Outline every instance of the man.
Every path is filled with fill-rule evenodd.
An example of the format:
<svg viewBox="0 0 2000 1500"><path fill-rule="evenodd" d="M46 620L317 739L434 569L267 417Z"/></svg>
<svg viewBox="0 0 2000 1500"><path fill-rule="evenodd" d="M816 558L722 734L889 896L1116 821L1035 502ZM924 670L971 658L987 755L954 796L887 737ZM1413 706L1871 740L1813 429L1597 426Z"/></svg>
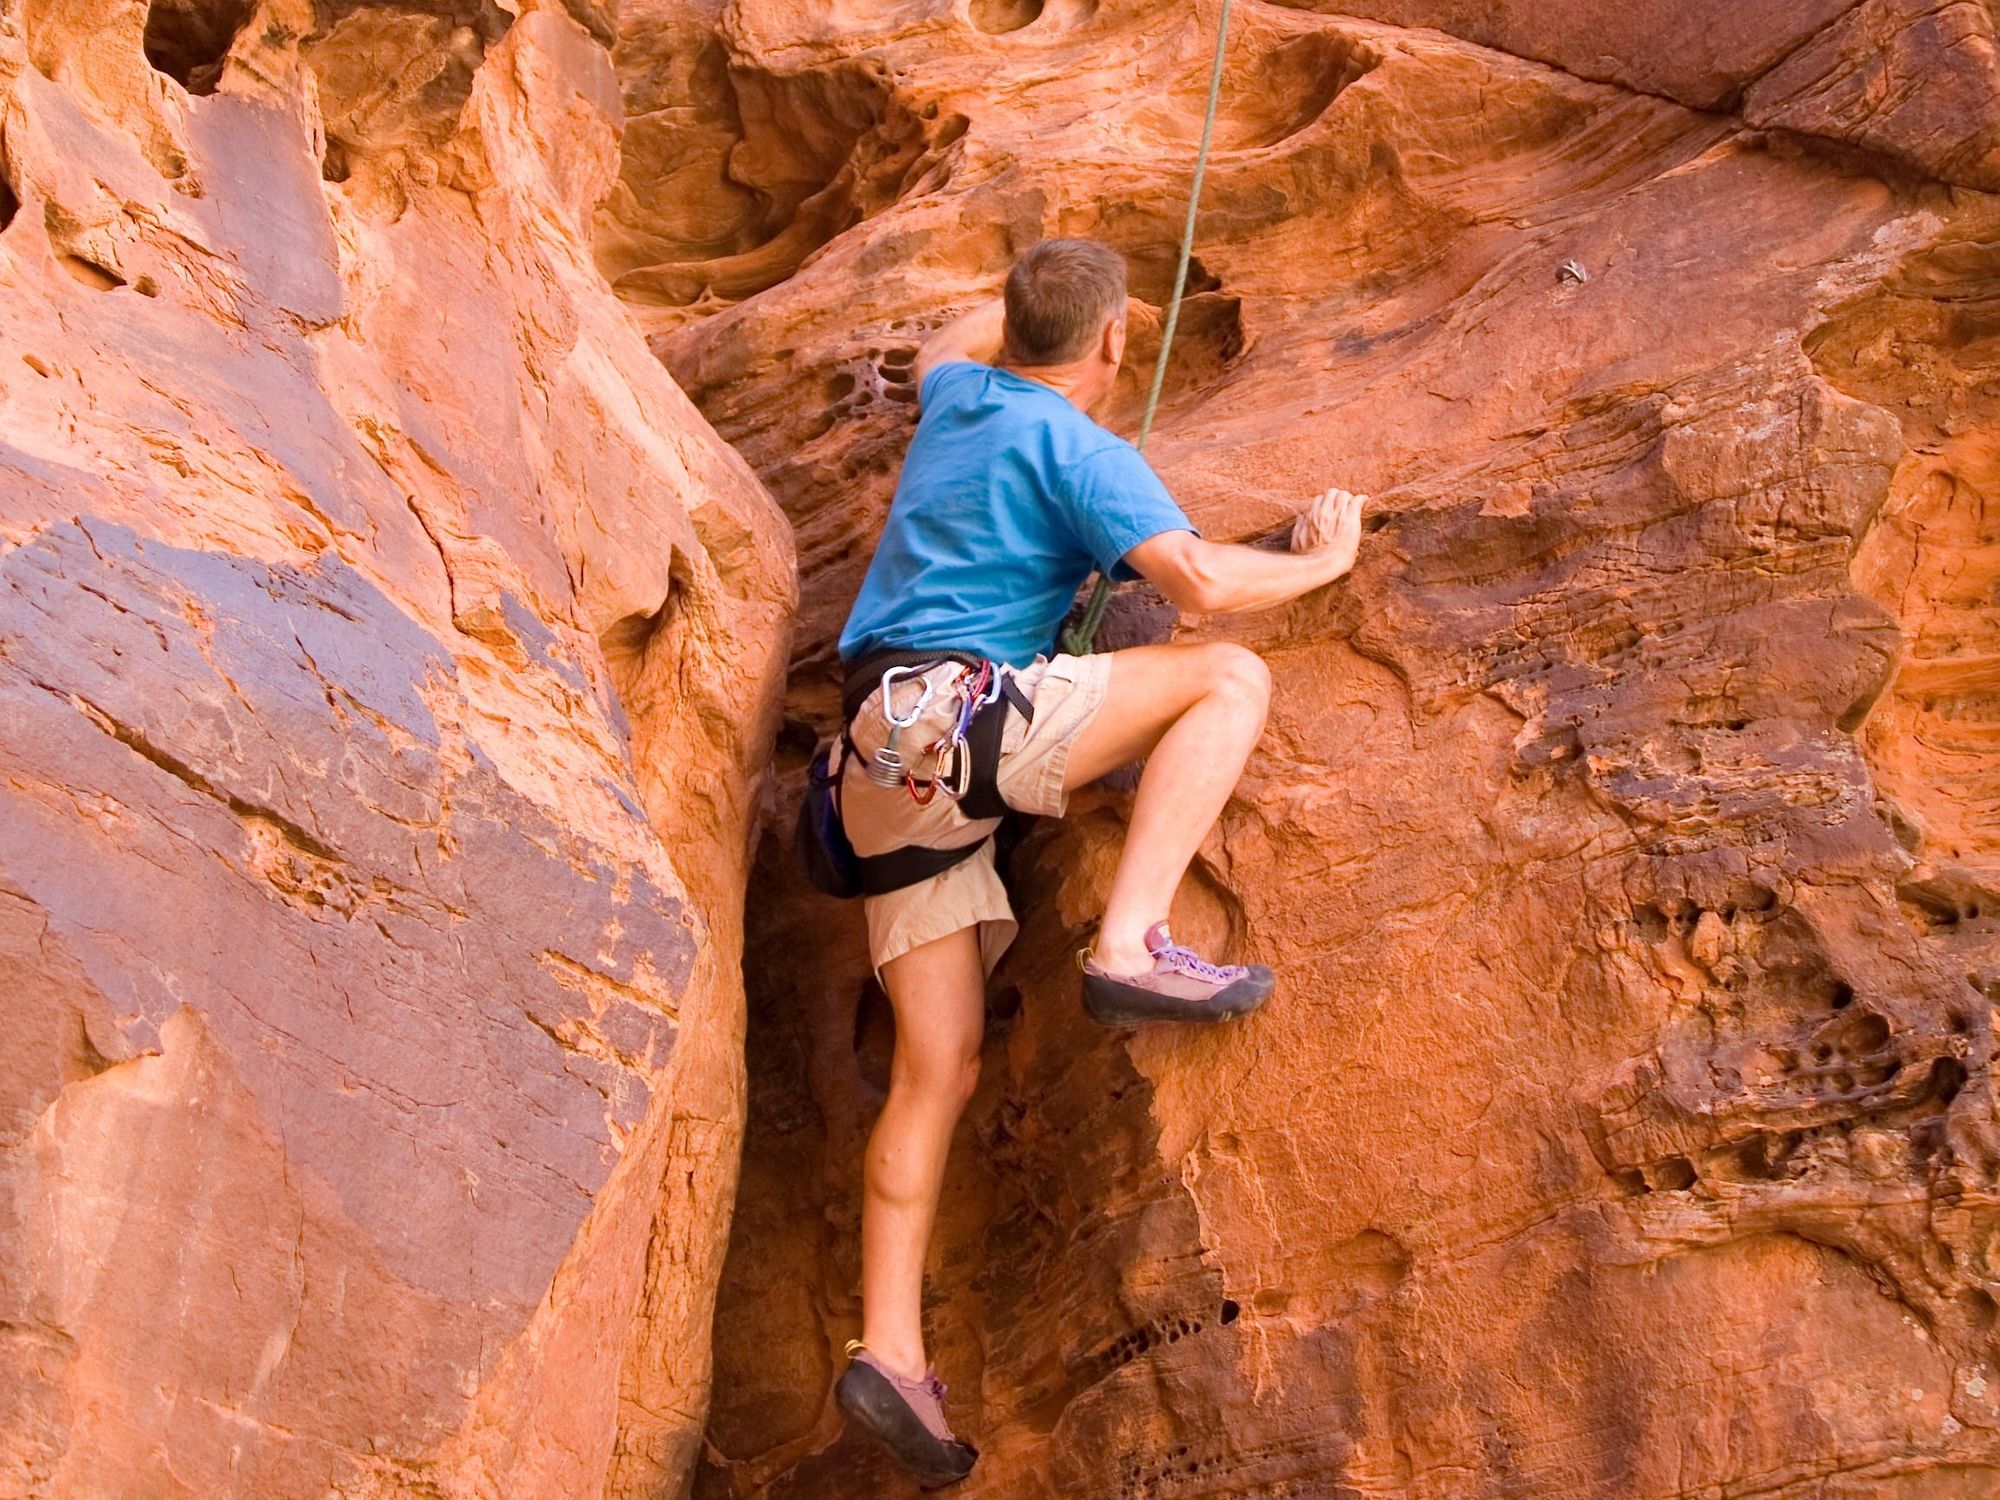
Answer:
<svg viewBox="0 0 2000 1500"><path fill-rule="evenodd" d="M862 1233L863 1332L837 1390L841 1405L923 1483L962 1479L977 1455L948 1428L943 1387L927 1364L919 1315L922 1271L952 1132L977 1080L986 975L1016 930L991 854L996 817L966 815L980 738L965 729L984 710L1003 715L989 783L1011 809L1060 816L1072 790L1145 756L1126 840L1083 980L1085 1007L1107 1025L1162 1020L1216 1023L1259 1006L1274 985L1270 969L1212 964L1170 940L1166 920L1178 882L1231 792L1265 723L1271 677L1258 656L1230 642L1179 642L1088 656L1042 655L1093 564L1119 579L1142 576L1188 613L1242 612L1284 604L1348 572L1358 547L1361 497L1329 490L1301 522L1291 555L1203 541L1136 450L1085 415L1111 394L1126 343L1123 258L1094 242L1058 238L1035 245L1010 272L1002 299L967 313L929 337L915 361L922 412L883 534L839 645L849 671L850 751L840 772L845 829L863 861L914 845L962 856L938 873L866 900L871 955L893 1006L896 1030L890 1091L866 1152Z"/></svg>

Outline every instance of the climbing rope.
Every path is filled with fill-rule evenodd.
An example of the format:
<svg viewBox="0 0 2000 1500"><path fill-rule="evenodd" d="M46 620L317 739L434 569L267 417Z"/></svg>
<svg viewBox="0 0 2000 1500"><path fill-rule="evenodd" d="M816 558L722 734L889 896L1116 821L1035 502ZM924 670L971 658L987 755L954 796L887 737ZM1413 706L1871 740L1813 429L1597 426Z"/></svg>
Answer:
<svg viewBox="0 0 2000 1500"><path fill-rule="evenodd" d="M1196 220L1217 114L1225 55L1225 45L1233 0L1222 0L1204 119L1171 294L1163 326L1162 339L1135 447L1143 452L1151 430L1163 386L1190 264ZM1111 594L1111 581L1100 573L1080 619L1063 636L1063 649L1071 655L1090 654Z"/></svg>

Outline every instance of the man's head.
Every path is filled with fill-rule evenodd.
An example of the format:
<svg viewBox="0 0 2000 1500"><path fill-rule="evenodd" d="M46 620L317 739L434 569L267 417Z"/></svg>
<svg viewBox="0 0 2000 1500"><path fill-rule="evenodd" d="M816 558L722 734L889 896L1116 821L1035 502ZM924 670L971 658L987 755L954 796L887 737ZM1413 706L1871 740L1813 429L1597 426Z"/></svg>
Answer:
<svg viewBox="0 0 2000 1500"><path fill-rule="evenodd" d="M1089 240L1061 238L1041 241L1025 253L1011 270L1005 285L1005 363L1018 369L1064 370L1073 400L1087 408L1110 392L1124 351L1126 298L1125 261L1115 250Z"/></svg>

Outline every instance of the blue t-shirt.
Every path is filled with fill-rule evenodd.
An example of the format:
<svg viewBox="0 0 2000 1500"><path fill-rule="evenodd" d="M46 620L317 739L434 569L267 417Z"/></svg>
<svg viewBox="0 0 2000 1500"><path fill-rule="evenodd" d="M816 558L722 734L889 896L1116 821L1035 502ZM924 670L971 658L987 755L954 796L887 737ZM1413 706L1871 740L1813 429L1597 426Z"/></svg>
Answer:
<svg viewBox="0 0 2000 1500"><path fill-rule="evenodd" d="M1094 423L1062 395L1043 384L984 364L955 360L932 369L920 389L922 413L880 541L840 640L840 654L851 661L880 650L957 649L1021 667L1046 649L1092 566L1124 581L1136 576L1121 560L1134 546L1166 531L1194 529L1135 447Z"/></svg>

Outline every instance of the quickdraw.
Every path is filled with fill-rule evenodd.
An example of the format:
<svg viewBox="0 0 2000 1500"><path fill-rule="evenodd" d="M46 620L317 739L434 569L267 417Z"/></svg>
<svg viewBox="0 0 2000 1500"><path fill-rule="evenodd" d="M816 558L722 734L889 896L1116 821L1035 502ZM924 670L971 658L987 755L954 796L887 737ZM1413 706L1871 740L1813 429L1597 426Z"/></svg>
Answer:
<svg viewBox="0 0 2000 1500"><path fill-rule="evenodd" d="M913 766L905 771L903 781L909 795L918 806L928 806L941 791L953 801L963 797L971 780L972 760L966 746L968 734L977 715L1000 698L1007 668L984 660L976 667L962 667L950 690L958 698L958 708L950 729L922 752L931 759L931 776L920 781ZM906 728L928 700L931 683L926 682L927 695L903 724ZM884 690L886 696L889 674L884 675ZM888 700L885 695L884 713L889 714Z"/></svg>

